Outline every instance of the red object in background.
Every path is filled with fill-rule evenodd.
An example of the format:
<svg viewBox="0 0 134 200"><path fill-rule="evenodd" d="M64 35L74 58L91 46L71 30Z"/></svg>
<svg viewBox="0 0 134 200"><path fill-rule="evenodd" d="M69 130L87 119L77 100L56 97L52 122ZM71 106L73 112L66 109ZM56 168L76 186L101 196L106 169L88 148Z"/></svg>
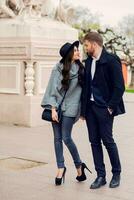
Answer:
<svg viewBox="0 0 134 200"><path fill-rule="evenodd" d="M127 86L128 81L127 83L128 80L127 79L128 74L127 70L127 66L126 62L122 61L122 70L125 84Z"/></svg>

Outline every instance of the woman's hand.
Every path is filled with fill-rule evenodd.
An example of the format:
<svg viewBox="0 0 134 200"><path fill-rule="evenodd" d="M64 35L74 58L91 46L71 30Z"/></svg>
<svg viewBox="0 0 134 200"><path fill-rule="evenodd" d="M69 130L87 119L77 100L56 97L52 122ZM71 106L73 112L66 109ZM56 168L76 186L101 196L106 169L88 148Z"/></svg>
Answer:
<svg viewBox="0 0 134 200"><path fill-rule="evenodd" d="M58 115L56 110L53 106L52 108L52 117L53 121L59 122L58 119Z"/></svg>

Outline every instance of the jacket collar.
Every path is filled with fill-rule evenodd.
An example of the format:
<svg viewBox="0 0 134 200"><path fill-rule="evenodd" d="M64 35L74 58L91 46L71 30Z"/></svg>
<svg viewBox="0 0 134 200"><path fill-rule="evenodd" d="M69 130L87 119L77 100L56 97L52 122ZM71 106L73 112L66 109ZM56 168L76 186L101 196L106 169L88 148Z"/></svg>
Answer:
<svg viewBox="0 0 134 200"><path fill-rule="evenodd" d="M102 64L107 63L107 55L108 53L104 47L103 46L102 52L100 57L99 62L100 63Z"/></svg>

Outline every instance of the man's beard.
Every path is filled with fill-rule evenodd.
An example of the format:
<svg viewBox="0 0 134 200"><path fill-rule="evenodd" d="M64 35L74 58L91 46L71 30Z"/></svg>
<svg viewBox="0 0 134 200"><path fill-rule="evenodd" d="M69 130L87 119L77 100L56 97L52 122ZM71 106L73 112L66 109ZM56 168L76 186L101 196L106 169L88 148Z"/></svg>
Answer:
<svg viewBox="0 0 134 200"><path fill-rule="evenodd" d="M87 53L91 56L93 56L93 52L89 52Z"/></svg>
<svg viewBox="0 0 134 200"><path fill-rule="evenodd" d="M92 47L91 50L87 53L91 56L93 56L95 51Z"/></svg>
<svg viewBox="0 0 134 200"><path fill-rule="evenodd" d="M94 51L90 51L89 53L88 51L88 55L93 56L94 55Z"/></svg>

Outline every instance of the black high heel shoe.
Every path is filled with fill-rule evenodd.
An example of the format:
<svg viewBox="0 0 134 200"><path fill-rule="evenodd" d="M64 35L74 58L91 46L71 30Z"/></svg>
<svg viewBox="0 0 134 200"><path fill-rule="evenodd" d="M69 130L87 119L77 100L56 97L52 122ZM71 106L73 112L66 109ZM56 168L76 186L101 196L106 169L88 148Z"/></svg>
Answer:
<svg viewBox="0 0 134 200"><path fill-rule="evenodd" d="M57 178L56 176L55 181L55 185L61 185L63 180L63 184L65 181L65 179L66 167L64 167L64 170L61 178Z"/></svg>
<svg viewBox="0 0 134 200"><path fill-rule="evenodd" d="M85 173L84 169L85 170L86 169L91 173L92 173L86 165L85 163L82 163L81 166L82 175L81 176L77 176L76 179L80 182L85 181L87 179Z"/></svg>

